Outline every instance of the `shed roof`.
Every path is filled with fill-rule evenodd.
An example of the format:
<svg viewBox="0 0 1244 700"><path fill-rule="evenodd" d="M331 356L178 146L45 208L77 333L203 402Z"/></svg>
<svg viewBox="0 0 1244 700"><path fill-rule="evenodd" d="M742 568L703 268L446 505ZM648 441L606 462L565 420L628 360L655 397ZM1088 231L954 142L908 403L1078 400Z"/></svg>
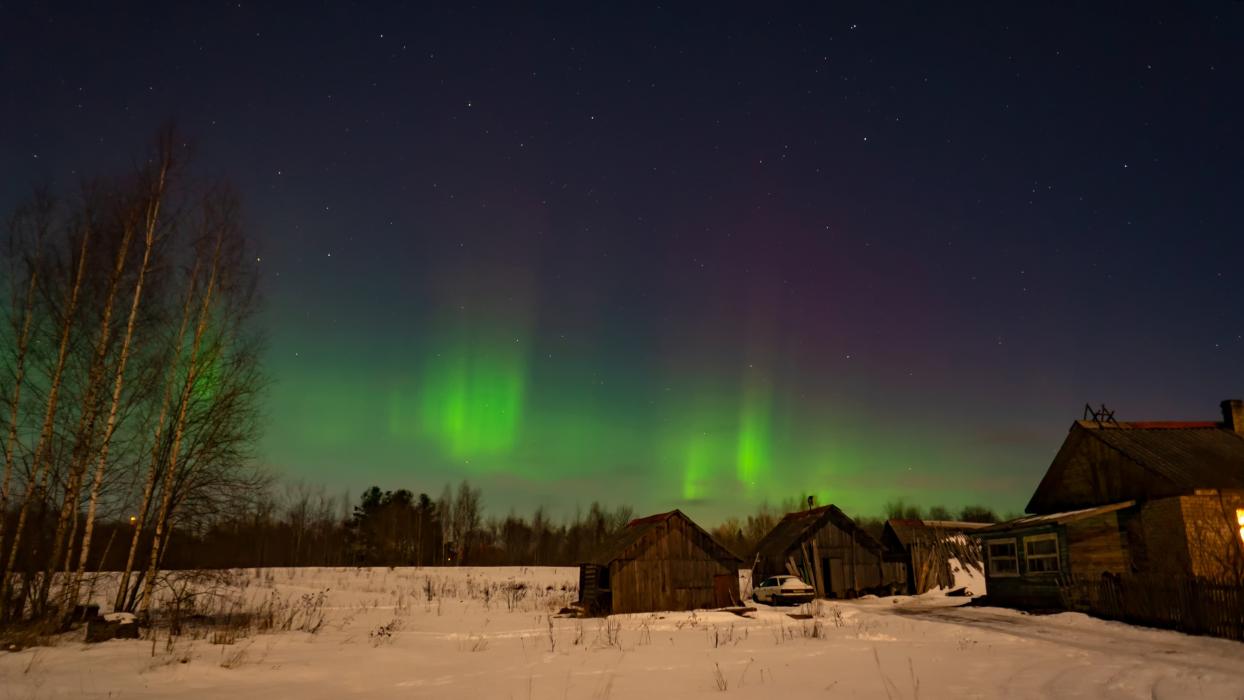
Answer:
<svg viewBox="0 0 1244 700"><path fill-rule="evenodd" d="M788 513L757 545L756 554L765 558L785 558L787 553L826 524L831 522L842 530L856 533L856 539L862 546L881 553L882 547L874 538L856 524L853 520L834 505L828 505L813 509Z"/></svg>
<svg viewBox="0 0 1244 700"><path fill-rule="evenodd" d="M989 523L941 520L901 519L887 519L886 530L892 533L898 544L907 547L919 540L926 540L938 534L957 534L972 530L976 530L989 526Z"/></svg>
<svg viewBox="0 0 1244 700"><path fill-rule="evenodd" d="M584 563L606 566L616 560L633 558L640 551L655 542L666 530L666 524L672 519L677 518L682 520L703 536L707 544L707 552L715 558L741 562L740 558L720 543L701 527L678 509L632 520L612 538L606 541L586 559Z"/></svg>
<svg viewBox="0 0 1244 700"><path fill-rule="evenodd" d="M981 535L1023 529L1051 524L1063 524L1120 510L1134 506L1136 501L1130 500L1122 502L1096 507L1050 514L1030 515L1005 522L991 525L975 530L971 535Z"/></svg>

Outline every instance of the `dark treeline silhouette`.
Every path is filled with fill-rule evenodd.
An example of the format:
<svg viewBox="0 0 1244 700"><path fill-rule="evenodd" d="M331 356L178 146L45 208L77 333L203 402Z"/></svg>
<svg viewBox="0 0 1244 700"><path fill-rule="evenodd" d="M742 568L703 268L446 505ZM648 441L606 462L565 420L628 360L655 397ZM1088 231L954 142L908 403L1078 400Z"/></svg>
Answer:
<svg viewBox="0 0 1244 700"><path fill-rule="evenodd" d="M330 496L324 488L297 483L261 491L249 501L194 528L176 532L165 558L166 569L304 566L576 565L633 519L634 511L628 506L609 508L596 502L559 521L539 507L528 517L511 510L506 516L484 517L481 490L464 480L455 489L447 484L438 498L404 489L388 491L372 485L352 502L347 495ZM761 504L751 515L729 517L710 530L720 542L745 557L785 513L808 506L804 496L785 500L776 506ZM937 505L923 509L901 500L886 504L882 517L856 516L856 521L878 539L887 518L906 518L994 522L998 515L985 506L967 506L955 511ZM110 545L114 541L129 541L133 528L123 521L101 524L97 553L92 554L106 571L123 568L125 552Z"/></svg>
<svg viewBox="0 0 1244 700"><path fill-rule="evenodd" d="M596 502L571 517L556 521L541 507L528 518L512 512L503 517L483 517L481 491L463 480L455 490L447 485L439 498L403 489L385 491L372 485L351 504L347 496L331 496L323 489L294 483L278 493L276 488L256 489L251 498L235 501L231 508L188 524L168 535L161 567L165 569L307 566L569 565L578 563L630 521L634 512L628 507L609 509ZM89 558L103 571L123 570L134 525L123 519L99 522ZM140 549L151 544L152 532L139 533Z"/></svg>
<svg viewBox="0 0 1244 700"><path fill-rule="evenodd" d="M528 517L511 510L506 516L484 517L482 491L464 480L456 488L446 485L438 498L404 489L383 490L373 485L354 499L299 482L278 488L274 483L254 490L250 498L235 500L230 509L194 520L170 534L162 566L167 569L312 566L576 565L633 519L634 510L627 506L609 508L596 502L559 521L539 507ZM710 531L725 546L745 557L785 513L808 507L805 495L773 505L763 504L745 517L730 516ZM954 512L940 505L924 509L901 500L885 504L882 517L856 516L857 523L879 539L886 518L915 518L993 522L998 516L986 506L967 506ZM104 571L123 570L134 526L123 519L99 523L90 558ZM152 533L140 534L140 549L150 546Z"/></svg>

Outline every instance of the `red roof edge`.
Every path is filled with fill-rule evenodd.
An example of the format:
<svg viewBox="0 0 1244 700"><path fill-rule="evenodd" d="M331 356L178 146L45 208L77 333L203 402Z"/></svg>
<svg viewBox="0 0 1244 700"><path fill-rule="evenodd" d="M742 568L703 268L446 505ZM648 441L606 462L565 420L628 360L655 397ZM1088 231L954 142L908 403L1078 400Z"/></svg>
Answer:
<svg viewBox="0 0 1244 700"><path fill-rule="evenodd" d="M1224 429L1224 424L1212 421L1154 421L1100 422L1089 420L1078 420L1073 423L1072 428L1078 427L1090 430L1166 430L1189 429Z"/></svg>
<svg viewBox="0 0 1244 700"><path fill-rule="evenodd" d="M1220 423L1211 421L1134 421L1121 423L1121 427L1136 429L1178 429L1201 428L1218 428L1222 427Z"/></svg>

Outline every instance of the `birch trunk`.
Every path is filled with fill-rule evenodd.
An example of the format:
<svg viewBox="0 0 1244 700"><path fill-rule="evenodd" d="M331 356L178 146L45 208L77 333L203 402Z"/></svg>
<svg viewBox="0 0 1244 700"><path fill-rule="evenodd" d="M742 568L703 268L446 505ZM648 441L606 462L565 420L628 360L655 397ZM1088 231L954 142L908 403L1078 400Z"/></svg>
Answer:
<svg viewBox="0 0 1244 700"><path fill-rule="evenodd" d="M155 188L148 206L145 224L143 254L134 288L124 336L121 345L114 375L113 390L97 464L92 482L81 547L76 570L68 588L67 603L76 601L90 550L99 495L107 462L112 437L114 433L123 390L125 373L134 331L143 292L145 278L149 265L170 163L170 152L166 147L162 153L161 166L156 177Z"/></svg>
<svg viewBox="0 0 1244 700"><path fill-rule="evenodd" d="M66 542L66 536L72 518L76 527L80 494L86 468L86 462L94 440L98 415L97 398L105 369L112 332L112 317L135 227L134 221L125 221L121 238L119 242L100 317L100 323L82 402L82 410L70 474L56 528L46 574L41 582L35 602L36 612L45 610L54 573L68 550L72 550L72 542Z"/></svg>
<svg viewBox="0 0 1244 700"><path fill-rule="evenodd" d="M168 520L181 443L184 433L187 412L194 386L198 378L198 356L210 313L212 297L216 281L225 231L223 226L217 239L209 273L198 315L187 368L187 374L177 407L177 417L173 427L171 447L165 472L160 509L157 515L147 573L139 603L140 614L147 615L150 609L155 578L159 565L161 546Z"/></svg>
<svg viewBox="0 0 1244 700"><path fill-rule="evenodd" d="M132 603L127 601L127 592L142 534L150 509L161 461L161 449L172 393L181 359L185 336L193 308L194 294L200 264L197 262L191 273L183 306L173 359L168 370L153 439L151 460L138 513L133 528L133 532L125 566L119 582L114 610L132 611Z"/></svg>
<svg viewBox="0 0 1244 700"><path fill-rule="evenodd" d="M0 573L0 620L5 619L13 612L6 609L10 582L10 575L16 562L22 536L29 514L30 507L36 493L34 482L46 484L45 452L51 439L73 324L73 319L79 299L86 267L87 252L91 235L91 230L88 224L83 230L74 279L69 293L62 323L57 359L49 385L45 414L32 459L32 473L14 529L10 552Z"/></svg>
<svg viewBox="0 0 1244 700"><path fill-rule="evenodd" d="M3 478L0 484L0 552L2 552L8 511L12 475L15 464L15 453L19 419L19 409L26 368L26 360L34 314L34 298L37 285L42 234L36 244L35 262L30 268L30 274L23 304L21 327L17 340L16 355L14 359L14 383L12 392L10 417L4 452L5 458Z"/></svg>

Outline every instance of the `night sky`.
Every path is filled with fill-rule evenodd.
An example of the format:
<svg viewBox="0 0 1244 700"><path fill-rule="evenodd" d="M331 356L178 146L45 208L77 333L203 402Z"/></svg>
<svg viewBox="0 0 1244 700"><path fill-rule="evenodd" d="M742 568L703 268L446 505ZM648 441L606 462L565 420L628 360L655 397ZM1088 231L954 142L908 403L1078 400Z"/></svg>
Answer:
<svg viewBox="0 0 1244 700"><path fill-rule="evenodd" d="M772 12L761 5L578 3L532 13L480 6L383 7L378 3L182 3L0 4L0 202L6 210L34 184L126 169L170 116L195 145L197 174L228 178L242 191L262 273L272 386L261 458L284 476L357 492L370 484L437 493L446 481L470 478L494 514L544 504L563 515L594 500L650 511L679 507L707 521L808 491L853 513L877 513L889 499L1020 511L1085 402L1109 404L1119 419L1215 419L1219 400L1244 396L1244 2L1205 2L1149 8L1141 4L906 7L817 3Z"/></svg>

